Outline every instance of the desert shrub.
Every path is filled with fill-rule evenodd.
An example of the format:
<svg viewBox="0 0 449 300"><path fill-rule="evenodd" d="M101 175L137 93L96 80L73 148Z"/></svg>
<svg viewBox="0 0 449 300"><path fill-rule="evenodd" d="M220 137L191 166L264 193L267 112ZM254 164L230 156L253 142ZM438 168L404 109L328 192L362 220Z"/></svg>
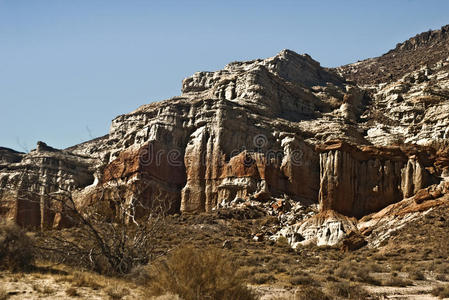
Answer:
<svg viewBox="0 0 449 300"><path fill-rule="evenodd" d="M0 286L0 300L7 300L9 297L10 296L6 289L2 286Z"/></svg>
<svg viewBox="0 0 449 300"><path fill-rule="evenodd" d="M435 278L436 280L443 281L449 281L447 275L443 274L437 274Z"/></svg>
<svg viewBox="0 0 449 300"><path fill-rule="evenodd" d="M87 272L75 272L72 279L71 284L74 287L89 287L95 290L97 290L103 288L106 284L105 282L101 282L100 278L99 276L95 276Z"/></svg>
<svg viewBox="0 0 449 300"><path fill-rule="evenodd" d="M436 271L440 273L447 274L449 274L449 264L447 263L441 263L443 264L439 264L436 268Z"/></svg>
<svg viewBox="0 0 449 300"><path fill-rule="evenodd" d="M264 284L270 282L272 282L276 279L270 274L258 273L253 275L250 281L254 284Z"/></svg>
<svg viewBox="0 0 449 300"><path fill-rule="evenodd" d="M410 280L401 278L397 276L394 276L387 279L383 282L383 285L388 286L401 287L405 287L413 284Z"/></svg>
<svg viewBox="0 0 449 300"><path fill-rule="evenodd" d="M449 285L444 285L446 286L439 286L434 288L431 293L435 296L441 298L448 298L449 296Z"/></svg>
<svg viewBox="0 0 449 300"><path fill-rule="evenodd" d="M73 287L69 287L71 288L67 288L65 291L66 294L71 297L79 297L80 295L77 289Z"/></svg>
<svg viewBox="0 0 449 300"><path fill-rule="evenodd" d="M179 295L168 294L164 294L166 295L155 296L148 299L151 300L181 300L183 299L178 296Z"/></svg>
<svg viewBox="0 0 449 300"><path fill-rule="evenodd" d="M346 263L344 262L334 271L334 275L341 278L350 279L354 278L354 272L353 268L350 263Z"/></svg>
<svg viewBox="0 0 449 300"><path fill-rule="evenodd" d="M34 285L33 283L33 290L34 290L39 293L46 294L44 295L49 295L55 293L55 290L51 287L47 285L43 285L35 283Z"/></svg>
<svg viewBox="0 0 449 300"><path fill-rule="evenodd" d="M375 272L379 273L384 271L384 268L380 265L374 262L367 264L367 270L369 270L371 272Z"/></svg>
<svg viewBox="0 0 449 300"><path fill-rule="evenodd" d="M426 278L424 274L420 271L418 270L414 270L416 271L409 272L409 278L415 280L426 280Z"/></svg>
<svg viewBox="0 0 449 300"><path fill-rule="evenodd" d="M124 278L129 280L135 283L140 285L144 285L148 284L151 279L151 277L148 271L148 266L139 265L135 267L134 267L129 274L127 274Z"/></svg>
<svg viewBox="0 0 449 300"><path fill-rule="evenodd" d="M280 247L281 248L290 248L290 245L286 237L282 236L280 236L276 241L276 246Z"/></svg>
<svg viewBox="0 0 449 300"><path fill-rule="evenodd" d="M247 266L242 266L244 267L240 267L237 272L237 276L238 276L242 278L248 278L252 276L257 273L258 269L257 267Z"/></svg>
<svg viewBox="0 0 449 300"><path fill-rule="evenodd" d="M396 271L401 271L403 267L403 265L399 263L393 263L391 266L391 270Z"/></svg>
<svg viewBox="0 0 449 300"><path fill-rule="evenodd" d="M34 259L34 247L32 239L26 235L26 233L16 225L8 224L0 224L0 269L7 269L13 271L25 271L31 269Z"/></svg>
<svg viewBox="0 0 449 300"><path fill-rule="evenodd" d="M326 287L326 292L329 294L343 298L348 299L367 299L369 295L361 286L348 283L349 282L330 282Z"/></svg>
<svg viewBox="0 0 449 300"><path fill-rule="evenodd" d="M111 287L110 287L106 290L106 294L108 295L111 300L119 300L126 296L130 294L130 291L126 288L120 287L116 285Z"/></svg>
<svg viewBox="0 0 449 300"><path fill-rule="evenodd" d="M360 269L356 271L357 279L357 281L366 283L374 285L381 285L381 282L370 275L369 271L370 270Z"/></svg>
<svg viewBox="0 0 449 300"><path fill-rule="evenodd" d="M312 299L317 300L331 300L331 298L324 293L318 288L314 287L305 286L296 294L295 295L295 299L302 300L308 300Z"/></svg>
<svg viewBox="0 0 449 300"><path fill-rule="evenodd" d="M293 285L308 285L312 286L313 285L317 285L317 283L314 279L307 275L296 275L290 279L290 283Z"/></svg>
<svg viewBox="0 0 449 300"><path fill-rule="evenodd" d="M175 250L167 258L159 260L152 265L151 270L152 279L149 284L150 293L154 295L162 295L166 293L172 293L178 295L185 300L196 299L237 299L235 300L256 299L252 293L242 282L242 278L238 276L237 268L225 255L222 251L210 248L202 250L198 250L191 247L186 247Z"/></svg>

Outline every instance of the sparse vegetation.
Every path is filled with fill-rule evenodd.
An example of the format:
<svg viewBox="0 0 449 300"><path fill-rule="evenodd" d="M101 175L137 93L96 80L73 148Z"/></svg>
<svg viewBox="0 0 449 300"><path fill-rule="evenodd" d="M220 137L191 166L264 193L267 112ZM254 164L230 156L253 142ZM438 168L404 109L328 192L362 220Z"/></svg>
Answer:
<svg viewBox="0 0 449 300"><path fill-rule="evenodd" d="M251 278L250 282L254 284L264 284L272 282L275 280L274 276L270 274L257 273Z"/></svg>
<svg viewBox="0 0 449 300"><path fill-rule="evenodd" d="M444 285L446 286L439 286L433 289L432 291L432 295L433 295L440 298L449 298L449 285Z"/></svg>
<svg viewBox="0 0 449 300"><path fill-rule="evenodd" d="M426 278L424 274L424 273L419 270L415 270L409 273L409 278L413 280L425 280Z"/></svg>
<svg viewBox="0 0 449 300"><path fill-rule="evenodd" d="M37 292L42 294L49 295L55 293L55 290L51 287L47 285L34 284L33 286L33 290Z"/></svg>
<svg viewBox="0 0 449 300"><path fill-rule="evenodd" d="M9 295L6 289L2 286L0 286L0 300L7 300L9 297Z"/></svg>
<svg viewBox="0 0 449 300"><path fill-rule="evenodd" d="M73 276L70 278L71 284L74 287L88 287L94 289L92 290L97 290L102 288L107 285L103 277L94 275L87 272L75 272Z"/></svg>
<svg viewBox="0 0 449 300"><path fill-rule="evenodd" d="M68 269L67 274L60 272L52 275L55 283L68 285L61 291L69 297L69 293L77 293L86 298L86 291L96 292L104 296L128 298L137 290L147 290L149 286L151 292L146 297L150 299L172 299L177 294L183 299L188 300L191 294L186 296L181 294L182 287L176 286L175 278L190 290L201 282L203 286L210 287L205 293L212 289L218 293L226 289L234 282L237 290L243 292L242 299L251 299L254 295L245 298L248 292L246 283L256 286L279 284L298 290L297 297L306 297L313 295L315 299L333 299L337 293L342 300L350 293L352 299L375 299L376 294L367 296L367 292L361 286L376 290L378 285L415 289L420 287L423 283L418 283L412 288L413 283L424 275L427 284L438 284L437 280L444 281L449 265L444 258L448 250L441 246L447 234L446 228L433 226L433 222L439 222L441 216L449 219L442 211L435 211L415 226L413 223L404 227L399 233L392 238L394 244L385 243L378 249L364 248L348 253L333 247L302 246L295 251L267 239L257 242L249 237L260 230L258 220L264 217L256 216L256 220L243 218L239 214L235 220L233 214L220 215L216 212L196 215L167 216L165 226L155 237L159 242L155 250L162 255L155 262L145 266L137 265L125 276L107 277L73 267ZM167 250L182 244L179 235L180 230L190 239L193 246L179 247L168 256L164 255ZM418 236L423 245L436 245L432 252L427 251L432 246L414 247L418 230L423 233ZM45 268L35 267L40 269L33 276L42 280L47 277ZM12 272L9 276L11 282L23 280L22 274ZM128 289L130 296L121 296L120 289L114 290L115 285ZM203 280L199 274L206 274L211 278L220 278L211 283L212 279ZM232 248L222 248L225 240L231 241ZM421 260L425 252L428 260ZM191 267L198 264L202 267Z"/></svg>
<svg viewBox="0 0 449 300"><path fill-rule="evenodd" d="M306 286L302 288L301 288L297 294L295 295L295 299L302 300L308 300L312 299L317 300L331 300L332 298L327 295L320 290L319 288Z"/></svg>
<svg viewBox="0 0 449 300"><path fill-rule="evenodd" d="M414 283L410 280L406 279L396 276L391 276L393 277L390 277L384 281L383 280L383 285L388 286L401 287L405 287L413 284Z"/></svg>
<svg viewBox="0 0 449 300"><path fill-rule="evenodd" d="M192 247L186 247L177 250L172 253L165 259L160 260L153 266L152 271L153 279L149 284L150 291L156 295L162 295L169 292L177 295L186 300L193 300L199 297L206 299L207 298L220 300L221 299L254 299L252 292L242 283L242 279L236 275L236 266L229 260L224 252L213 248L198 250Z"/></svg>
<svg viewBox="0 0 449 300"><path fill-rule="evenodd" d="M363 300L368 298L369 294L360 286L355 284L351 284L347 282L331 282L326 286L326 290L329 295L337 296L346 299L358 299Z"/></svg>
<svg viewBox="0 0 449 300"><path fill-rule="evenodd" d="M73 287L71 287L67 289L66 288L65 292L68 296L73 297L78 297L81 295L79 294L77 289Z"/></svg>
<svg viewBox="0 0 449 300"><path fill-rule="evenodd" d="M0 270L21 271L26 271L31 269L34 259L34 247L33 242L30 237L27 236L24 230L15 225L7 224L0 224Z"/></svg>
<svg viewBox="0 0 449 300"><path fill-rule="evenodd" d="M317 284L315 280L308 275L306 274L304 275L297 275L293 277L290 279L290 283L293 285L310 285L312 286Z"/></svg>
<svg viewBox="0 0 449 300"><path fill-rule="evenodd" d="M119 300L126 296L130 294L130 292L127 288L121 287L117 285L113 285L115 286L109 287L110 288L106 289L106 293L109 297L112 300Z"/></svg>

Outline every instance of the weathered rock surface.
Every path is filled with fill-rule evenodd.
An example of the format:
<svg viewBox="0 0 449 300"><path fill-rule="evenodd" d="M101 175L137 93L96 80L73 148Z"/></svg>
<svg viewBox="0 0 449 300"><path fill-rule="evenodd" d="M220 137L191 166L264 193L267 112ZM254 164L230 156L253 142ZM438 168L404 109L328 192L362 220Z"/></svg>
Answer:
<svg viewBox="0 0 449 300"><path fill-rule="evenodd" d="M117 215L114 204L117 200L136 209L137 216L145 214L145 208L160 202L171 211L202 212L241 203L288 203L297 215L305 212L301 208L319 203L320 213L314 217L292 217L282 208L277 213L286 226L284 230L292 244L313 241L319 244L335 244L349 232L357 232L356 219L416 195L424 203L440 195L422 190L449 178L449 72L447 26L440 30L422 34L402 44L383 56L334 69L325 69L308 55L300 55L287 49L270 58L229 64L222 70L214 72L198 72L182 82L182 95L160 102L143 105L133 112L115 117L108 135L60 151L39 142L37 149L27 154L0 147L0 214L22 225L34 227L62 226L65 214L53 212L49 194L68 191L81 207L100 205L112 219Z"/></svg>
<svg viewBox="0 0 449 300"><path fill-rule="evenodd" d="M432 173L435 157L432 153L432 149L427 149L423 147L400 147L378 148L367 146L358 148L341 142L320 145L320 164L321 176L319 200L321 205L321 210L334 210L349 216L360 217L379 210L391 204L413 195L420 189L440 181L439 177ZM430 173L427 168L431 169Z"/></svg>
<svg viewBox="0 0 449 300"><path fill-rule="evenodd" d="M40 227L44 228L53 227L67 226L68 222L62 215L61 207L58 200L62 192L70 192L76 189L85 187L93 183L94 179L93 174L94 170L90 168L92 159L76 155L49 147L45 143L39 142L37 149L25 154L2 149L0 169L0 211L3 218L14 221L20 225L33 228Z"/></svg>

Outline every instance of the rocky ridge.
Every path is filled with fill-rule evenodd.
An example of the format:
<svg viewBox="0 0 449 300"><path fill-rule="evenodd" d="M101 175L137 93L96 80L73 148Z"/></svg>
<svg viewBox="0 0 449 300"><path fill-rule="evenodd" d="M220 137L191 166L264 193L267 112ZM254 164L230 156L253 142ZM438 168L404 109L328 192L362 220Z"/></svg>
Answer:
<svg viewBox="0 0 449 300"><path fill-rule="evenodd" d="M283 226L273 236L285 235L293 246L311 241L321 245L339 243L348 233L361 230L359 219L400 203L416 203L411 200L430 189L440 191L423 201L437 205L448 193L444 185L449 176L449 93L449 72L447 26L440 30L422 34L400 45L383 56L334 69L325 69L308 55L301 55L289 50L283 50L274 57L244 62L234 62L217 72L198 72L183 81L181 95L165 101L144 105L132 112L113 119L109 135L60 151L39 143L37 149L26 154L0 147L0 215L24 226L41 228L71 226L64 219L64 212L54 208L50 194L67 191L82 208L94 204L104 208L115 204L113 190L121 190L121 201L132 207L138 201L145 203L161 202L172 212L195 213L227 207L260 206L281 219ZM114 208L109 211L114 218Z"/></svg>

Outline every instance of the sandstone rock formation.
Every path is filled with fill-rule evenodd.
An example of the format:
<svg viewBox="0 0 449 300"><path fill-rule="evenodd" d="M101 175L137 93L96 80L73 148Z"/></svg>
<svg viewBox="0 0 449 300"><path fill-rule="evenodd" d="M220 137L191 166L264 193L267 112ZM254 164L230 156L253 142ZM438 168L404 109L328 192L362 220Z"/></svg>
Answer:
<svg viewBox="0 0 449 300"><path fill-rule="evenodd" d="M39 142L37 149L25 154L2 148L1 152L0 177L0 210L2 217L12 220L23 227L58 227L68 225L61 214L60 207L56 207L60 194L65 191L70 192L87 186L93 183L94 179L93 173L94 171L91 167L91 158L75 155L69 152L55 149L48 147L45 143Z"/></svg>
<svg viewBox="0 0 449 300"><path fill-rule="evenodd" d="M426 199L430 196L419 194L422 190L445 180L449 175L449 83L448 26L436 31L422 34L402 44L383 56L334 69L324 68L309 56L285 50L270 58L229 64L222 70L214 72L198 72L183 81L181 95L164 101L143 105L133 112L116 117L113 121L108 135L62 150L54 149L40 142L36 150L26 154L0 147L0 214L24 226L37 227L65 226L63 212L55 214L50 194L68 190L81 208L104 201L112 219L115 215L113 204L117 199L145 214L145 209L138 209L136 203L149 207L155 203L163 203L170 211L195 213L217 209L235 203L268 203L287 199L304 207L318 203L320 214L309 219L299 218L299 224L285 224L292 244L314 239L318 244L336 244L346 233L358 231L356 219L418 194Z"/></svg>

